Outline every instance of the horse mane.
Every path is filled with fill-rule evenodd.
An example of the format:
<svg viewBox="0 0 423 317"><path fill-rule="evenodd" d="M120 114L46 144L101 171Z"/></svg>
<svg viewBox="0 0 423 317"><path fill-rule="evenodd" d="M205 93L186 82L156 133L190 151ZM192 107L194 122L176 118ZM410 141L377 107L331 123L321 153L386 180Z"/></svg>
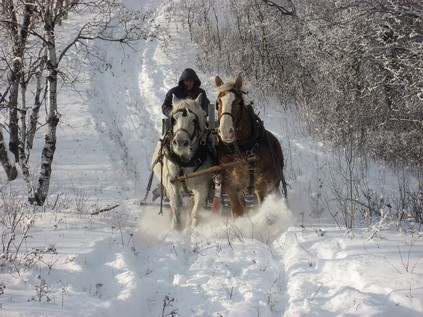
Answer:
<svg viewBox="0 0 423 317"><path fill-rule="evenodd" d="M173 114L180 110L185 108L186 109L195 114L198 118L199 122L199 126L202 133L204 133L204 132L206 128L206 114L202 108L201 107L201 106L196 104L196 101L188 98L189 99L182 99L177 101L172 105L172 109L169 116L173 116Z"/></svg>
<svg viewBox="0 0 423 317"><path fill-rule="evenodd" d="M229 82L225 83L220 86L216 87L216 88L219 94L220 93L227 91L230 91L232 89L238 89L235 86L235 82Z"/></svg>
<svg viewBox="0 0 423 317"><path fill-rule="evenodd" d="M236 81L231 81L224 83L220 86L216 87L216 89L218 93L219 94L223 92L229 91L232 89L238 90L240 92L245 104L252 104L251 100L248 96L248 90L246 90L242 89L243 86L239 88L236 87L235 82Z"/></svg>

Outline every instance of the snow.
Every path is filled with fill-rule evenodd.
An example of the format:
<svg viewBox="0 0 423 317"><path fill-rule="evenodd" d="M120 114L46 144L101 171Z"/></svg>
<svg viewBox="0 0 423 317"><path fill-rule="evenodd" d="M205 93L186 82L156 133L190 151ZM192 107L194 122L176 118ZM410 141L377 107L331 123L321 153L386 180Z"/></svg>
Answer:
<svg viewBox="0 0 423 317"><path fill-rule="evenodd" d="M60 98L61 122L58 131L58 140L48 204L51 208L36 211L34 226L22 251L47 250L40 258L33 259L28 268L16 270L3 265L0 272L0 280L6 287L0 298L0 316L120 316L233 316L421 316L423 312L423 238L420 232L413 233L386 228L384 222L371 226L360 226L348 231L334 222L327 210L323 210L319 217L310 213L307 197L315 183L330 176L326 162L335 160L327 146L307 137L302 126L290 113L274 102L266 107L261 116L267 128L281 140L288 159L289 205L275 197L269 197L261 208L237 219L203 210L199 227L178 232L170 230L170 215L168 209L160 216L156 207L140 206L150 172L149 162L161 130L161 103L166 91L174 85L183 69L189 67L196 69L192 53L195 48L186 41L188 34L167 21L166 2L150 2L149 6L157 5L155 23L171 28L172 38L165 47L155 41L140 42L136 50L117 44L101 42L96 43L105 53L109 65L101 71L89 71L89 81L82 85L87 94L83 97L70 92ZM196 70L210 99L215 98L213 75ZM390 184L385 168L376 166L373 170L377 184L382 172L385 187ZM117 208L90 216L91 211L119 204ZM21 179L8 185L13 193L23 183ZM44 293L39 291L43 281L48 285ZM41 137L36 144L43 146Z"/></svg>

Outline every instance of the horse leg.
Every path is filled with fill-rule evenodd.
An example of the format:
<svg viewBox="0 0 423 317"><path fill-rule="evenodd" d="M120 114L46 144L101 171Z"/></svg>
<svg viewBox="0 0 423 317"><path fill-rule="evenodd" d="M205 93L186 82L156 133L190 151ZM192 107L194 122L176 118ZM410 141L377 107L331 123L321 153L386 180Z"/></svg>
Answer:
<svg viewBox="0 0 423 317"><path fill-rule="evenodd" d="M233 189L230 189L226 188L226 192L230 201L232 217L235 218L242 216L244 214L245 206L245 201L241 191L237 191Z"/></svg>
<svg viewBox="0 0 423 317"><path fill-rule="evenodd" d="M166 188L169 200L170 206L172 210L173 217L172 224L172 229L175 230L175 229L179 231L182 230L181 211L183 204L183 202L179 191L179 187L177 186L172 186L172 185Z"/></svg>
<svg viewBox="0 0 423 317"><path fill-rule="evenodd" d="M194 201L192 201L192 205L190 209L190 214L187 220L187 226L191 226L193 228L197 226L199 222L199 211L203 206L206 200L208 193L210 185L207 179L196 185L194 188L196 188L193 192L193 197L190 198Z"/></svg>
<svg viewBox="0 0 423 317"><path fill-rule="evenodd" d="M196 202L198 198L197 192L193 190L192 193L193 195L190 197L186 206L187 215L185 227L190 227L191 225L191 219L194 219L195 210L196 206ZM191 226L194 227L194 225Z"/></svg>
<svg viewBox="0 0 423 317"><path fill-rule="evenodd" d="M259 179L256 183L254 187L254 192L257 198L258 207L259 206L261 206L263 204L264 200L267 195L268 194L266 181L262 179Z"/></svg>
<svg viewBox="0 0 423 317"><path fill-rule="evenodd" d="M193 191L193 197L189 198L192 199L192 208L188 209L189 211L187 219L187 223L186 225L187 227L190 226L193 228L197 226L199 220L198 217L198 211L200 207L199 201L201 200L200 193L197 191Z"/></svg>
<svg viewBox="0 0 423 317"><path fill-rule="evenodd" d="M258 206L261 206L263 203L265 196L263 193L263 192L257 190L256 192L255 190L255 196L256 194Z"/></svg>

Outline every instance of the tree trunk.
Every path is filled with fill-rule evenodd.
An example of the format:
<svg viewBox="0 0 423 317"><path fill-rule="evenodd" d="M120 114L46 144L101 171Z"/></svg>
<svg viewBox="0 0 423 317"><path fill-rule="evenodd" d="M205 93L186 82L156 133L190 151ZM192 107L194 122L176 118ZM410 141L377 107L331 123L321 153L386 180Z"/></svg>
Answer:
<svg viewBox="0 0 423 317"><path fill-rule="evenodd" d="M13 42L13 58L12 65L10 69L9 82L10 87L8 104L9 112L9 131L10 135L9 142L9 150L15 155L15 162L18 162L18 118L17 114L19 85L22 66L22 54L23 50L21 46L21 42L19 37L18 24L14 3L10 0L5 0L5 13L11 22L8 26L8 32Z"/></svg>
<svg viewBox="0 0 423 317"><path fill-rule="evenodd" d="M44 25L47 44L47 55L46 64L48 73L47 80L47 97L46 101L47 105L47 130L45 136L45 144L42 152L41 163L41 169L38 181L38 185L33 199L39 206L43 205L48 194L54 153L56 148L56 129L59 121L59 117L57 111L57 71L58 63L56 53L54 26L51 9L47 7L44 17Z"/></svg>
<svg viewBox="0 0 423 317"><path fill-rule="evenodd" d="M33 12L32 4L34 0L28 0L25 5L22 23L19 23L17 16L16 8L12 0L6 0L5 2L6 14L9 18L11 22L9 25L8 31L13 41L13 50L14 58L9 77L10 91L8 104L9 110L9 127L10 131L9 150L15 155L15 162L19 162L19 148L18 105L19 86L23 75L24 54L27 42L28 34L28 27L30 26Z"/></svg>
<svg viewBox="0 0 423 317"><path fill-rule="evenodd" d="M17 171L15 164L10 162L4 142L3 133L1 129L0 130L0 160L7 175L9 181L15 180L18 174Z"/></svg>
<svg viewBox="0 0 423 317"><path fill-rule="evenodd" d="M10 133L9 146L9 150L14 154L16 163L19 159L18 150L18 114L17 110L18 106L18 96L20 76L21 66L21 59L16 57L11 71L10 78L10 91L8 104L9 110L9 125Z"/></svg>
<svg viewBox="0 0 423 317"><path fill-rule="evenodd" d="M41 63L40 68L36 73L36 84L34 102L34 106L31 112L29 122L29 127L27 133L27 140L26 147L27 151L31 150L33 146L33 142L37 128L37 126L39 115L39 111L41 107L41 102L42 98L41 96L43 88L43 78L42 74L44 66L44 63Z"/></svg>
<svg viewBox="0 0 423 317"><path fill-rule="evenodd" d="M27 116L26 93L27 89L26 82L25 84L22 76L21 93L21 107L19 111L20 115L19 136L19 163L24 178L27 184L29 197L33 195L33 185L31 181L29 168L27 164L29 157L29 152L25 149L27 137L27 126L26 124Z"/></svg>
<svg viewBox="0 0 423 317"><path fill-rule="evenodd" d="M28 168L28 162L31 150L33 147L33 143L35 135L37 128L39 116L39 111L41 107L41 95L43 88L42 84L43 80L42 74L44 66L44 63L41 63L39 71L36 72L36 82L34 102L34 106L29 117L29 126L27 130L26 141L26 147L24 150L26 154L25 161L23 161L23 156L20 162L20 164L24 178L27 183L29 200L32 201L34 196L34 185L30 179L30 172Z"/></svg>

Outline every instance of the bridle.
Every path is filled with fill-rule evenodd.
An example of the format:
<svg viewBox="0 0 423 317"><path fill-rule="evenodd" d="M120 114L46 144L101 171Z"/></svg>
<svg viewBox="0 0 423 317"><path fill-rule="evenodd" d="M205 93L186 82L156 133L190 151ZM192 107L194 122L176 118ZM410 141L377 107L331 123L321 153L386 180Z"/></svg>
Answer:
<svg viewBox="0 0 423 317"><path fill-rule="evenodd" d="M244 101L242 95L242 94L246 94L246 92L233 88L227 91L230 92L234 93L237 98L238 98L240 105L241 112L239 118L235 118L233 114L230 112L224 112L218 116L218 123L220 123L221 118L225 115L227 115L231 117L234 124L234 128L237 130L241 130L241 128L240 124L244 115L244 107L245 109ZM219 106L218 99L216 102L216 110L218 110Z"/></svg>
<svg viewBox="0 0 423 317"><path fill-rule="evenodd" d="M202 131L200 127L199 119L197 114L193 112L186 109L180 109L172 113L171 120L176 120L173 116L177 113L181 111L183 116L187 116L188 112L194 114L196 123L192 135L188 130L184 128L177 129L176 131L173 131L173 121L169 128L165 139L164 146L167 150L165 151L165 155L180 168L180 172L183 172L183 168L188 167L195 167L195 170L201 166L206 160L208 156L207 145L207 138L200 135ZM176 154L173 150L172 142L174 135L180 131L185 133L188 135L191 142L197 137L199 139L199 143L198 147L193 156L190 160L186 160Z"/></svg>
<svg viewBox="0 0 423 317"><path fill-rule="evenodd" d="M173 121L176 120L173 116L177 113L182 112L182 116L187 116L189 111L186 109L179 109L173 113L171 119L172 121L172 125L170 129L171 134L171 138L179 132L183 132L187 134L191 142L193 141L195 137L199 135L200 132L199 119L196 113L190 112L190 113L194 114L196 119L195 118L196 123L194 128L192 134L186 129L184 128L180 128L175 131L173 131Z"/></svg>

